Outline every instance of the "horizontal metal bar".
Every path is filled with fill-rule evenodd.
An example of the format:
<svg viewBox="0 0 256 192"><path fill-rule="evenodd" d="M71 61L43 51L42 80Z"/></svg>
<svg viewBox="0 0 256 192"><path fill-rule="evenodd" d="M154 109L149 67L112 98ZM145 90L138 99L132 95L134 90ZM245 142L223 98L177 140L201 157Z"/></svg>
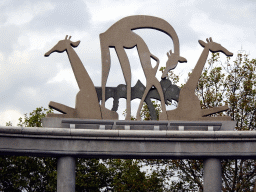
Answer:
<svg viewBox="0 0 256 192"><path fill-rule="evenodd" d="M222 123L216 122L217 123L213 122L206 122L208 123L204 122L185 122L177 123L179 122L172 123L171 121L170 125L175 126L222 126Z"/></svg>
<svg viewBox="0 0 256 192"><path fill-rule="evenodd" d="M116 125L168 125L168 121L125 121L119 120L121 121L116 121Z"/></svg>
<svg viewBox="0 0 256 192"><path fill-rule="evenodd" d="M71 119L73 120L62 120L62 123L75 124L95 124L104 125L102 124L109 125L113 125L115 121L116 123L116 125L168 125L168 121L136 121L118 120L75 120ZM169 122L171 126L222 126L222 123L218 122Z"/></svg>
<svg viewBox="0 0 256 192"><path fill-rule="evenodd" d="M75 124L95 124L104 125L102 124L109 125L113 125L115 121L111 120L62 120L62 123Z"/></svg>

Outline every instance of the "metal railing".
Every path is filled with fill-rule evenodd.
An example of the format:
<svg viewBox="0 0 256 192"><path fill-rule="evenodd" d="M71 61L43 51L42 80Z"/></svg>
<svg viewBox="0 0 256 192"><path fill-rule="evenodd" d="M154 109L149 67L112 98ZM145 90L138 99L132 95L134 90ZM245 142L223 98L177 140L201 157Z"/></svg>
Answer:
<svg viewBox="0 0 256 192"><path fill-rule="evenodd" d="M153 130L157 131L164 130L185 131L217 131L221 129L222 123L220 122L182 122L160 121L138 121L116 120L83 120L75 119L77 120L71 119L70 120L64 119L66 120L62 120L62 123L71 125L70 126L70 128L88 128L92 129L111 130L119 129L128 130ZM80 126L83 125L85 126ZM87 126L90 125L92 126Z"/></svg>

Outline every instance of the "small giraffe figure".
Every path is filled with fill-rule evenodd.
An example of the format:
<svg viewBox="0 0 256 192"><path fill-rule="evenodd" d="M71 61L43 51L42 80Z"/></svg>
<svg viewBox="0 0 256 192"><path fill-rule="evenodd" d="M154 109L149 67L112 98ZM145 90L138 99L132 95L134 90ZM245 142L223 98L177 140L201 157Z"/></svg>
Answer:
<svg viewBox="0 0 256 192"><path fill-rule="evenodd" d="M49 106L55 109L60 112L64 113L64 115L60 114L47 114L50 116L59 116L71 118L75 118L98 119L102 119L102 114L97 95L94 85L92 81L80 59L76 53L73 48L77 47L81 41L71 42L71 35L68 39L68 34L65 39L60 41L50 50L44 55L47 57L52 53L55 52L63 53L62 52L66 51L70 61L78 86L80 90L77 94L75 108L72 108L62 104L50 101ZM115 111L109 111L106 116L110 119L118 119L118 115Z"/></svg>
<svg viewBox="0 0 256 192"><path fill-rule="evenodd" d="M162 79L165 79L168 74L169 71L175 69L179 61L180 64L188 61L186 59L182 57L177 55L177 54L172 53L172 50L169 51L171 52L167 52L168 59L166 63L166 67L162 75ZM148 93L153 85L155 85L154 82L150 82L153 80L149 79L142 98L137 111L136 119L139 120L141 119L140 112L142 108L143 103ZM162 113L162 117L167 112L163 111ZM156 60L157 61L157 65L156 65L158 68L159 62L160 61ZM164 105L165 107L165 103L163 102L161 103L162 107ZM165 118L163 118L163 120L168 120ZM159 94L161 99L161 94ZM156 72L155 73L156 75Z"/></svg>
<svg viewBox="0 0 256 192"><path fill-rule="evenodd" d="M208 39L206 39L207 43L199 39L199 43L204 49L193 71L184 87L180 90L178 106L177 108L173 110L167 111L168 120L186 120L190 121L213 120L230 120L230 117L205 117L205 116L228 110L228 106L224 106L216 107L208 109L201 109L200 102L199 98L195 95L195 91L197 84L210 51L214 53L217 52L221 52L228 56L233 56L233 53L229 52L226 48L217 43L212 41L212 37ZM160 114L160 120L164 119Z"/></svg>
<svg viewBox="0 0 256 192"><path fill-rule="evenodd" d="M146 80L146 89L144 94L141 100L137 113L137 119L140 120L140 111L143 103L148 92L153 85L156 88L161 98L162 116L165 119L167 119L166 110L162 88L159 82L155 76L159 63L158 58L151 54L146 44L142 38L131 30L149 28L158 30L165 33L172 38L174 46L174 53L175 57L171 57L176 60L171 61L175 64L175 67L178 62L182 60L179 54L179 42L178 37L175 31L171 25L167 22L162 19L151 16L137 15L135 16L129 16L122 19L118 21L114 24L106 31L100 35L101 52L102 62L102 108L105 108L105 92L106 84L111 64L109 48L115 48L123 73L127 87L127 97L126 103L127 111L126 120L131 120L131 73L130 64L126 53L124 48L132 48L136 46L138 51L139 56L142 68L144 72ZM151 58L155 60L157 64L153 69L151 63ZM168 71L171 68L166 68L165 74L167 75Z"/></svg>

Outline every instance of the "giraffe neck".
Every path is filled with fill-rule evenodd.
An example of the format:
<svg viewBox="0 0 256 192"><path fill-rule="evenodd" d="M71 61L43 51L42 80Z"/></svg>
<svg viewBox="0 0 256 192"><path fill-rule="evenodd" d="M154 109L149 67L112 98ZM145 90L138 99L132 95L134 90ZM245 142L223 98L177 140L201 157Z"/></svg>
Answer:
<svg viewBox="0 0 256 192"><path fill-rule="evenodd" d="M93 83L80 59L74 50L70 45L66 50L71 64L71 66L73 71L79 88L81 90L85 90L88 86L90 84L94 86Z"/></svg>
<svg viewBox="0 0 256 192"><path fill-rule="evenodd" d="M188 88L192 91L194 91L196 88L197 84L202 72L206 61L209 53L209 48L207 44L204 48L203 52L202 52L200 57L198 61L189 78L187 82L184 87Z"/></svg>

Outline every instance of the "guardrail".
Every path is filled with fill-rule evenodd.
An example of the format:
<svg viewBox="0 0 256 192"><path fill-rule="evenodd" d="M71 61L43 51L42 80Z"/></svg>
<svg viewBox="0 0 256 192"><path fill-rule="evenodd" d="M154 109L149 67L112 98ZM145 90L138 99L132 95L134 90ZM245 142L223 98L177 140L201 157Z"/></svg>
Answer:
<svg viewBox="0 0 256 192"><path fill-rule="evenodd" d="M87 125L87 128L96 129L106 130L110 129L115 130L115 129L134 130L153 130L157 131L162 130L177 130L182 131L186 130L190 131L194 130L201 131L216 131L220 130L222 126L222 122L182 122L160 121L135 121L113 120L90 120L66 119L61 121L63 122L61 123L68 124L69 124L70 128L84 128L80 126L75 126L78 125ZM93 125L99 125L97 126L91 126Z"/></svg>

